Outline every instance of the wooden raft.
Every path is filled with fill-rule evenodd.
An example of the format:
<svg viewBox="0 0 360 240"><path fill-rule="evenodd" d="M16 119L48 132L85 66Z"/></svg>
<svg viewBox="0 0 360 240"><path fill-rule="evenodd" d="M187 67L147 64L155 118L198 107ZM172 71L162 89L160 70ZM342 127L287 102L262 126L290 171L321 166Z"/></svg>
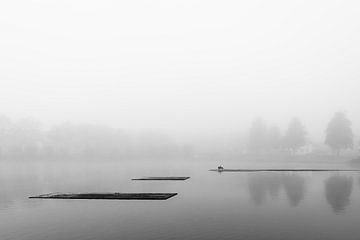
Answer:
<svg viewBox="0 0 360 240"><path fill-rule="evenodd" d="M176 193L51 193L47 194L44 194L36 196L32 196L28 198L49 199L93 199L116 200L166 200L178 194Z"/></svg>
<svg viewBox="0 0 360 240"><path fill-rule="evenodd" d="M172 180L176 181L185 180L189 179L191 177L144 177L140 178L135 178L131 180Z"/></svg>

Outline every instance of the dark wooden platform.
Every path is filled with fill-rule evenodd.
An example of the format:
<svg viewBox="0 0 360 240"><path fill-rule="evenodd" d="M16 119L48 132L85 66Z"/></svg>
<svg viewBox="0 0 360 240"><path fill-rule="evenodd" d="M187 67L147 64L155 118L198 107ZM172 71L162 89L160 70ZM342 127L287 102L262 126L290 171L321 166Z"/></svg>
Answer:
<svg viewBox="0 0 360 240"><path fill-rule="evenodd" d="M144 177L140 178L135 178L131 180L172 180L176 181L185 180L189 179L191 177Z"/></svg>
<svg viewBox="0 0 360 240"><path fill-rule="evenodd" d="M219 171L218 169L211 169L208 171L225 172L329 172L344 171L348 171L359 172L360 170L360 169L224 169Z"/></svg>
<svg viewBox="0 0 360 240"><path fill-rule="evenodd" d="M178 194L176 193L51 193L47 194L44 194L36 196L32 196L28 198L49 199L93 199L116 200L166 200Z"/></svg>

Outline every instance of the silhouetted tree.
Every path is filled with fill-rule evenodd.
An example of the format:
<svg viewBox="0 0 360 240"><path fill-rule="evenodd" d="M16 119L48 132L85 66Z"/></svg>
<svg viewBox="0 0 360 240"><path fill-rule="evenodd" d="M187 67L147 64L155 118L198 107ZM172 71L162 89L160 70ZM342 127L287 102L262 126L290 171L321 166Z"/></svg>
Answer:
<svg viewBox="0 0 360 240"><path fill-rule="evenodd" d="M249 152L256 153L261 152L266 149L267 145L267 127L263 120L259 118L253 122L249 133L248 148Z"/></svg>
<svg viewBox="0 0 360 240"><path fill-rule="evenodd" d="M48 130L44 131L39 122L28 119L23 119L15 122L4 116L0 116L0 158L6 158L10 159L15 158L44 157L49 158L69 158L74 159L78 158L93 159L107 159L155 157L188 156L194 153L191 145L180 145L169 136L155 131L145 131L138 134L126 132L122 130L100 125L88 124L79 124L65 123L54 126Z"/></svg>
<svg viewBox="0 0 360 240"><path fill-rule="evenodd" d="M279 149L281 146L281 136L280 129L276 126L274 126L270 128L268 132L268 144L270 148L275 149Z"/></svg>
<svg viewBox="0 0 360 240"><path fill-rule="evenodd" d="M304 146L306 142L306 132L304 127L300 120L296 118L293 118L289 124L289 125L283 140L283 144L285 148L293 152L295 152L300 148Z"/></svg>
<svg viewBox="0 0 360 240"><path fill-rule="evenodd" d="M350 120L348 120L345 114L341 112L337 112L328 124L326 131L326 137L325 142L329 147L333 149L333 151L339 154L342 149L351 148L353 147L353 133L351 128L351 124Z"/></svg>

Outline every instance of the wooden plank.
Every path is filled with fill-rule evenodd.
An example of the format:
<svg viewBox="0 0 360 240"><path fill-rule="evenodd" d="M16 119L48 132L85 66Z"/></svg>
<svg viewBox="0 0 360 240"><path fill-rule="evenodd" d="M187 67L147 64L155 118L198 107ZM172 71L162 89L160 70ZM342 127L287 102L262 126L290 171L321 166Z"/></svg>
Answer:
<svg viewBox="0 0 360 240"><path fill-rule="evenodd" d="M149 180L175 180L173 181L186 180L190 178L191 177L145 177L141 178L135 178L131 180L146 180L144 181Z"/></svg>
<svg viewBox="0 0 360 240"><path fill-rule="evenodd" d="M359 169L225 169L221 170L215 169L211 169L208 171L225 172L321 172L340 171L351 171L356 172L360 171Z"/></svg>
<svg viewBox="0 0 360 240"><path fill-rule="evenodd" d="M44 194L36 196L32 196L28 198L50 199L93 199L116 200L166 200L178 194L176 193L51 193L47 194Z"/></svg>

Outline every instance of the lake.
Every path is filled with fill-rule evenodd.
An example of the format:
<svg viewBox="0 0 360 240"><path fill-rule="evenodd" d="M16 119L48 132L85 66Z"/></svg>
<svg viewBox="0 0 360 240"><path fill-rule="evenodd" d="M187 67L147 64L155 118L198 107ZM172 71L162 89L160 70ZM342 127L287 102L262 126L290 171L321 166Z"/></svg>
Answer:
<svg viewBox="0 0 360 240"><path fill-rule="evenodd" d="M90 240L131 239L135 240L166 239L326 239L360 239L360 173L352 172L288 172L220 173L207 170L216 167L216 163L202 161L185 163L173 160L154 163L147 161L122 162L118 163L54 162L0 163L0 240L30 240L68 239ZM178 192L177 196L164 201L120 200L64 200L28 199L29 196L50 192ZM131 181L131 178L146 176L191 176L187 181ZM265 166L263 164L241 163L233 162L226 163L225 167L233 168ZM344 164L326 164L326 168L338 167L350 168ZM324 163L312 166L325 167ZM305 167L294 163L291 167L296 166Z"/></svg>

